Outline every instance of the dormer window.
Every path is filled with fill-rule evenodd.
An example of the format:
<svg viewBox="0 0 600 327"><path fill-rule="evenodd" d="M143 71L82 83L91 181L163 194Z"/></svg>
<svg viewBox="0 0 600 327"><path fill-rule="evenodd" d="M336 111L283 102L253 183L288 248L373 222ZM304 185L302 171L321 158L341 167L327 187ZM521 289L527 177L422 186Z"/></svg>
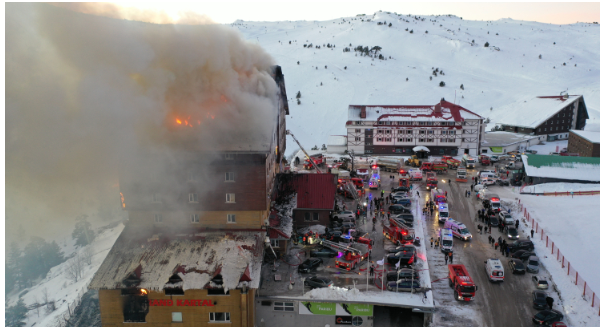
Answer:
<svg viewBox="0 0 600 327"><path fill-rule="evenodd" d="M169 278L169 279L167 284L165 284L164 289L165 295L184 295L183 285L183 281L181 277L176 273Z"/></svg>

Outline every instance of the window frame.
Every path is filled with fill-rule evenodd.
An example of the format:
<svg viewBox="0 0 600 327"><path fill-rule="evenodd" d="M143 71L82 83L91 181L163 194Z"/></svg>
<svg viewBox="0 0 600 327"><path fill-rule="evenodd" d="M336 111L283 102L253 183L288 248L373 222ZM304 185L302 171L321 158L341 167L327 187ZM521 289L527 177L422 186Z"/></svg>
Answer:
<svg viewBox="0 0 600 327"><path fill-rule="evenodd" d="M227 214L227 222L228 224L232 224L236 223L236 214Z"/></svg>
<svg viewBox="0 0 600 327"><path fill-rule="evenodd" d="M231 182L229 183L235 182L235 172L225 172L225 182Z"/></svg>
<svg viewBox="0 0 600 327"><path fill-rule="evenodd" d="M226 203L236 203L235 200L235 193L226 193Z"/></svg>
<svg viewBox="0 0 600 327"><path fill-rule="evenodd" d="M230 315L230 313L228 312L209 312L209 322L231 322ZM223 320L217 320L216 318L216 314L223 314Z"/></svg>
<svg viewBox="0 0 600 327"><path fill-rule="evenodd" d="M155 213L154 216L154 222L157 223L162 223L163 221L163 217L162 213Z"/></svg>
<svg viewBox="0 0 600 327"><path fill-rule="evenodd" d="M281 240L277 239L270 239L271 247L276 248L280 248L280 244L279 241Z"/></svg>
<svg viewBox="0 0 600 327"><path fill-rule="evenodd" d="M317 212L312 212L312 221L319 221L319 213Z"/></svg>
<svg viewBox="0 0 600 327"><path fill-rule="evenodd" d="M198 203L198 197L197 193L189 193L188 196L189 203Z"/></svg>
<svg viewBox="0 0 600 327"><path fill-rule="evenodd" d="M199 214L190 214L190 217L191 223L199 223Z"/></svg>
<svg viewBox="0 0 600 327"><path fill-rule="evenodd" d="M295 310L294 303L292 302L282 302L276 301L278 302L273 302L273 311L282 312L294 312ZM291 309L293 310L286 310L288 309L292 308ZM276 309L278 308L282 309L280 310Z"/></svg>

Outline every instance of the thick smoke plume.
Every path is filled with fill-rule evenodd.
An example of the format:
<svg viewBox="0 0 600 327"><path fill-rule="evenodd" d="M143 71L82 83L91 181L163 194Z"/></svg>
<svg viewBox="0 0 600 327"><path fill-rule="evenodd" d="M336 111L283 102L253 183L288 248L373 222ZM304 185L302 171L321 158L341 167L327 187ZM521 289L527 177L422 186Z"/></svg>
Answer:
<svg viewBox="0 0 600 327"><path fill-rule="evenodd" d="M182 24L174 24L165 14L142 11L125 11L108 4L65 4L61 5L8 3L6 7L6 192L7 236L24 236L14 232L20 224L27 235L47 233L73 227L64 224L82 214L111 216L119 207L118 162L134 153L136 147L167 149L242 150L259 145L269 144L275 119L277 88L270 74L274 60L257 45L244 41L235 30L209 23L208 18L192 14L182 14Z"/></svg>

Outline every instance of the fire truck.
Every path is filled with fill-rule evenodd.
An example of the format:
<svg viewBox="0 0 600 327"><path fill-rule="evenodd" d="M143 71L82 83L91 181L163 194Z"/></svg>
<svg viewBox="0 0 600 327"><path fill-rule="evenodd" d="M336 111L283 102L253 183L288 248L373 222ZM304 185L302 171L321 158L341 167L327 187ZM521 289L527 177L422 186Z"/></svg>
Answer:
<svg viewBox="0 0 600 327"><path fill-rule="evenodd" d="M431 197L437 206L439 206L440 203L447 203L446 191L442 189L434 189L432 190L431 191Z"/></svg>
<svg viewBox="0 0 600 327"><path fill-rule="evenodd" d="M433 189L437 189L438 179L437 181L437 176L435 172L427 172L426 175L426 181L427 185L426 189L429 190Z"/></svg>
<svg viewBox="0 0 600 327"><path fill-rule="evenodd" d="M488 166L492 163L490 163L490 159L489 157L485 155L481 155L480 158L480 162L482 165L483 166Z"/></svg>
<svg viewBox="0 0 600 327"><path fill-rule="evenodd" d="M433 169L433 163L431 162L422 162L421 169L421 170L425 172L434 170Z"/></svg>
<svg viewBox="0 0 600 327"><path fill-rule="evenodd" d="M461 301L470 301L474 299L477 287L470 276L464 265L460 264L449 264L448 267L449 273L448 277L449 281L449 286L454 289L454 296L456 300Z"/></svg>
<svg viewBox="0 0 600 327"><path fill-rule="evenodd" d="M397 245L402 244L411 244L414 240L414 230L401 222L393 218L389 219L389 225L383 225L383 232L384 236Z"/></svg>
<svg viewBox="0 0 600 327"><path fill-rule="evenodd" d="M310 157L314 163L318 166L322 165L323 164L325 159L324 158L323 154L319 153L320 154L315 154L310 156ZM313 165L310 160L305 160L303 165L304 169L309 170L314 169Z"/></svg>
<svg viewBox="0 0 600 327"><path fill-rule="evenodd" d="M437 160L433 162L432 170L439 173L446 173L448 169L448 164L447 164L444 162Z"/></svg>
<svg viewBox="0 0 600 327"><path fill-rule="evenodd" d="M410 178L406 176L402 176L398 178L399 182L399 187L405 187L409 188L410 186Z"/></svg>
<svg viewBox="0 0 600 327"><path fill-rule="evenodd" d="M461 162L458 160L450 156L443 156L442 159L442 161L448 165L450 169L457 169Z"/></svg>

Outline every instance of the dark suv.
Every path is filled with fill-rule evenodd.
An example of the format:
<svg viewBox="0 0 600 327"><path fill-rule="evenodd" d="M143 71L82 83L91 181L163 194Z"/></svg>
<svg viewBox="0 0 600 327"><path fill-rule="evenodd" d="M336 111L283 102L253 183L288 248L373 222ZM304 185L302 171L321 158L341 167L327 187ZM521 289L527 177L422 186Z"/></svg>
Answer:
<svg viewBox="0 0 600 327"><path fill-rule="evenodd" d="M390 205L388 210L393 214L410 213L411 213L411 211L410 209L398 204L392 204L394 205Z"/></svg>
<svg viewBox="0 0 600 327"><path fill-rule="evenodd" d="M319 259L313 258L305 260L302 264L301 263L298 267L298 271L301 273L307 273L312 271L316 269L319 265L323 263L323 259L317 258Z"/></svg>
<svg viewBox="0 0 600 327"><path fill-rule="evenodd" d="M400 246L396 248L397 253L388 254L387 259L388 264L392 265L396 265L396 263L400 262L400 267L411 266L416 263L417 259L415 247L411 246Z"/></svg>
<svg viewBox="0 0 600 327"><path fill-rule="evenodd" d="M518 240L510 244L508 244L508 246L511 252L514 252L518 250L527 250L531 251L534 249L534 245L532 241L530 240Z"/></svg>
<svg viewBox="0 0 600 327"><path fill-rule="evenodd" d="M419 276L418 271L411 269L407 268L403 268L396 271L392 271L387 273L386 278L387 276L387 281L396 281L402 279L413 279L418 280Z"/></svg>

